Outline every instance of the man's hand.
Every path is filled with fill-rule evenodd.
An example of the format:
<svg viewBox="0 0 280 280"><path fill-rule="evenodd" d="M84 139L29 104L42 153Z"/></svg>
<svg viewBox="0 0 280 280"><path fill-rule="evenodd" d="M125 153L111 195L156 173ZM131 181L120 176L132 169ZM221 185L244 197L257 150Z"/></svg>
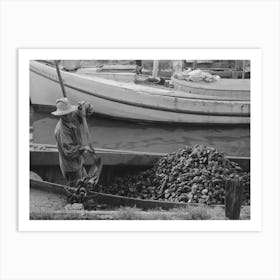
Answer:
<svg viewBox="0 0 280 280"><path fill-rule="evenodd" d="M92 149L88 146L82 146L80 149L80 151L84 157L90 156L89 155L94 153L94 150Z"/></svg>
<svg viewBox="0 0 280 280"><path fill-rule="evenodd" d="M78 109L81 114L82 117L86 117L86 105L85 101L80 101L78 104Z"/></svg>
<svg viewBox="0 0 280 280"><path fill-rule="evenodd" d="M80 114L80 115L82 118L93 114L94 110L92 105L89 103L84 101L80 101L79 103L78 101L78 111Z"/></svg>

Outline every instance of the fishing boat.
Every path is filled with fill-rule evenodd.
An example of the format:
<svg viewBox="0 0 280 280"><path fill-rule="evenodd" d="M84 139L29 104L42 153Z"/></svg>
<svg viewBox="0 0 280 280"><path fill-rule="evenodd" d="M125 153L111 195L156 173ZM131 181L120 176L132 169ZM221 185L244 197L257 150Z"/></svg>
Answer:
<svg viewBox="0 0 280 280"><path fill-rule="evenodd" d="M101 158L103 163L103 168L109 168L111 173L114 168L118 168L118 172L126 172L137 171L146 168L146 169L151 167L162 157L166 155L165 153L161 153L136 151L118 150L110 149L96 148L95 151L97 156ZM38 174L44 177L48 177L50 173L50 169L59 169L59 156L58 151L56 145L47 144L30 144L30 164L31 170L38 170ZM228 159L237 163L246 171L250 171L250 157L232 156L226 156ZM91 160L86 160L84 165L88 166L91 164ZM45 170L49 174L42 173L45 169L49 169ZM129 166L132 169L128 170ZM42 171L39 171L41 167Z"/></svg>
<svg viewBox="0 0 280 280"><path fill-rule="evenodd" d="M88 210L96 205L96 203L105 204L111 207L118 207L122 206L129 207L136 207L145 210L151 209L155 208L168 209L179 207L186 207L190 205L197 205L194 203L170 202L166 201L153 200L134 198L123 196L109 194L92 191L90 191L87 195L86 201ZM51 192L67 197L71 191L75 192L75 189L60 184L44 181L34 179L30 179L30 188L32 189Z"/></svg>
<svg viewBox="0 0 280 280"><path fill-rule="evenodd" d="M96 155L102 159L103 165L102 173L100 179L100 183L106 183L111 181L116 176L122 176L141 171L152 167L161 157L167 155L164 153L155 153L135 151L117 150L109 149L95 148ZM58 151L55 145L30 144L30 169L39 175L44 180L64 184L65 182L60 170L59 163L59 156ZM226 156L228 159L237 163L242 167L244 171L250 171L250 157ZM86 160L85 163L86 168L89 168L91 164L91 160Z"/></svg>
<svg viewBox="0 0 280 280"><path fill-rule="evenodd" d="M164 154L160 153L153 153L118 150L96 148L95 150L97 157L101 158L103 165L101 177L101 183L110 181L115 175L121 176L149 168ZM58 151L55 145L50 145L30 144L30 169L39 175L45 180L58 183L64 184L65 182L59 167L59 156ZM87 169L91 164L91 160L86 160L85 163Z"/></svg>
<svg viewBox="0 0 280 280"><path fill-rule="evenodd" d="M65 181L61 173L59 166L58 151L55 145L50 145L30 144L30 170L41 177L36 177L30 178L30 188L57 193L67 196L68 192L65 187ZM101 184L110 182L116 176L123 176L135 173L152 167L165 153L152 153L133 151L102 149L95 149L97 156L101 158L103 163L103 169L99 180ZM168 209L181 206L187 206L191 204L187 203L149 200L147 200L116 195L94 192L90 192L89 199L93 198L94 200L93 204L97 202L107 204L111 206L135 206L144 209L159 208ZM242 167L245 172L250 170L250 157L238 157L228 156L227 158L238 163ZM91 163L89 159L85 163L86 167L89 168Z"/></svg>
<svg viewBox="0 0 280 280"><path fill-rule="evenodd" d="M92 71L87 73L80 71L66 71L61 69L61 74L68 98L74 105L82 100L87 101L93 104L95 109L95 113L109 117L125 119L131 121L198 124L250 124L250 100L244 100L239 96L219 94L212 94L219 88L213 89L209 93L199 94L196 92L188 92L181 89L145 85L134 83L135 73L120 73L110 72L106 74ZM48 64L36 61L30 61L30 98L32 105L36 106L45 107L55 106L56 99L61 98L62 95L56 69L52 66ZM220 83L220 87L225 86ZM246 92L250 92L249 87ZM226 88L224 92L229 91Z"/></svg>

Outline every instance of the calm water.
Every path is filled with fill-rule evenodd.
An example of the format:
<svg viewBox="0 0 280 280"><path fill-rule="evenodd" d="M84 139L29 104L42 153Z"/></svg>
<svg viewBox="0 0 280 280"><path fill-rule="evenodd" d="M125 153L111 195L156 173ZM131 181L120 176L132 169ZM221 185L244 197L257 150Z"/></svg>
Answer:
<svg viewBox="0 0 280 280"><path fill-rule="evenodd" d="M95 147L98 148L118 149L151 152L172 152L186 145L204 144L215 147L221 151L228 155L245 156L250 156L250 127L222 127L206 126L202 127L186 126L177 126L150 124L139 124L117 120L113 120L105 118L92 116L88 119L88 123ZM32 112L31 123L34 128L34 133L33 137L35 143L48 144L55 144L54 129L58 119L47 113Z"/></svg>

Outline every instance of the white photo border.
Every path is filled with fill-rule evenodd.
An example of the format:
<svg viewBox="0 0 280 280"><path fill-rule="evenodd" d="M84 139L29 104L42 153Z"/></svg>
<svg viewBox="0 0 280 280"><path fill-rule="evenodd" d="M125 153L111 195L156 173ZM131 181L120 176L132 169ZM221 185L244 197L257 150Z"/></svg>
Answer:
<svg viewBox="0 0 280 280"><path fill-rule="evenodd" d="M18 115L18 153L18 231L24 231L138 231L262 231L262 160L260 151L262 151L262 51L257 49L165 49L107 49L18 49L18 100L20 105ZM53 220L29 220L29 169L30 165L29 150L29 108L29 74L29 60L56 59L62 60L71 59L80 59L87 60L102 59L106 60L113 59L156 59L161 60L197 59L201 60L206 59L216 59L251 60L251 118L250 131L251 151L250 155L251 159L251 216L250 220L211 220L195 221L191 220L183 221L174 220L170 221L166 220L162 221L155 220L149 221L133 221L115 220L111 221L101 220L65 220L61 221Z"/></svg>

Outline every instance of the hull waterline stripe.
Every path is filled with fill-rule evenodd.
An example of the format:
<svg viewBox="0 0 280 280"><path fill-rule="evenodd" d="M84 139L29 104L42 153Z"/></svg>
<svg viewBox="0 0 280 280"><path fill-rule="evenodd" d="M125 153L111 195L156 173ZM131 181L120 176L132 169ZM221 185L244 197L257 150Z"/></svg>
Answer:
<svg viewBox="0 0 280 280"><path fill-rule="evenodd" d="M176 113L190 114L197 115L219 116L226 116L241 117L239 118L246 117L250 117L250 113L246 113L242 114L238 113L224 113L212 112L214 113L201 112L185 110L179 110L181 109L174 110L166 108L153 106L151 105L147 105L125 101L121 101L117 99L109 97L105 97L101 95L82 89L66 84L64 84L65 87L78 91L85 94L93 96L98 98L103 99L122 104L129 105L134 107L138 107L148 109L171 112ZM30 71L38 75L57 83L59 83L60 82L54 79L37 72L32 69L30 69Z"/></svg>

